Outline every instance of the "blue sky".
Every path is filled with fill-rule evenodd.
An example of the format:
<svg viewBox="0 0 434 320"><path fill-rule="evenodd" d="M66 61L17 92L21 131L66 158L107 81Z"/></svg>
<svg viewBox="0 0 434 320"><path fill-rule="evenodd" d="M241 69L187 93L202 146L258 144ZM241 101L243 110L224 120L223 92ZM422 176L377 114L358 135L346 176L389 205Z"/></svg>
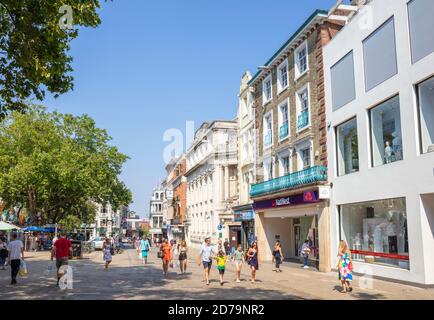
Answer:
<svg viewBox="0 0 434 320"><path fill-rule="evenodd" d="M144 217L148 212L148 202L153 189L165 176L163 156L163 149L169 144L163 141L163 133L170 128L178 128L185 132L185 121L194 121L197 128L202 122L217 119L234 119L237 109L237 97L241 76L247 69L253 73L278 49L315 9L329 9L337 0L306 0L302 1L280 0L158 0L115 0L102 3L101 17L103 23L96 29L84 29L71 45L75 90L56 99L48 96L43 103L51 109L56 109L65 113L88 114L96 120L98 126L106 129L113 138L112 143L131 158L125 165L121 178L133 192L134 200L131 208Z"/></svg>

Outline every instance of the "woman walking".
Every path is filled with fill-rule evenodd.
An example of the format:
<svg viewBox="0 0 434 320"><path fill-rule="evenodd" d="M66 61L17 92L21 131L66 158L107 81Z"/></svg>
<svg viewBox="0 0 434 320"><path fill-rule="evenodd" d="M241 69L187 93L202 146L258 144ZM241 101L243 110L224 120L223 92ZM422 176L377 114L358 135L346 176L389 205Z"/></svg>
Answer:
<svg viewBox="0 0 434 320"><path fill-rule="evenodd" d="M310 244L309 240L307 240L303 243L301 251L301 255L303 258L303 268L305 269L309 269L308 263L309 261L309 256L311 252Z"/></svg>
<svg viewBox="0 0 434 320"><path fill-rule="evenodd" d="M105 270L108 270L109 265L112 261L112 248L110 239L107 236L103 245L103 259L105 262Z"/></svg>
<svg viewBox="0 0 434 320"><path fill-rule="evenodd" d="M150 250L150 244L147 238L144 235L143 239L141 239L139 244L141 253L141 257L145 265L147 264L148 254Z"/></svg>
<svg viewBox="0 0 434 320"><path fill-rule="evenodd" d="M251 283L255 283L256 281L256 271L259 270L258 255L257 243L255 242L253 242L247 254L248 262L249 267L250 265L251 273Z"/></svg>
<svg viewBox="0 0 434 320"><path fill-rule="evenodd" d="M280 269L280 265L281 265L284 258L283 255L280 241L277 241L274 247L273 254L273 259L275 263L276 270L275 271L279 273L283 271Z"/></svg>
<svg viewBox="0 0 434 320"><path fill-rule="evenodd" d="M342 285L341 293L352 292L353 290L351 283L353 279L353 265L351 256L351 252L346 242L344 241L340 241L338 252L338 263L337 267L339 271L339 279Z"/></svg>
<svg viewBox="0 0 434 320"><path fill-rule="evenodd" d="M181 274L185 274L187 270L187 263L188 259L187 254L187 245L185 240L183 240L179 245L178 243L179 258L179 262L180 266Z"/></svg>
<svg viewBox="0 0 434 320"><path fill-rule="evenodd" d="M172 261L172 247L169 243L167 239L165 239L162 244L160 250L162 252L162 256L163 270L164 276L167 276L168 272L169 265Z"/></svg>
<svg viewBox="0 0 434 320"><path fill-rule="evenodd" d="M8 253L7 246L5 238L1 237L0 238L0 266L1 270L5 270L5 263L8 256Z"/></svg>
<svg viewBox="0 0 434 320"><path fill-rule="evenodd" d="M245 261L245 257L244 259L245 254L242 248L241 244L238 244L237 249L232 257L235 264L236 272L236 282L239 283L241 282L241 279L240 279L242 267Z"/></svg>

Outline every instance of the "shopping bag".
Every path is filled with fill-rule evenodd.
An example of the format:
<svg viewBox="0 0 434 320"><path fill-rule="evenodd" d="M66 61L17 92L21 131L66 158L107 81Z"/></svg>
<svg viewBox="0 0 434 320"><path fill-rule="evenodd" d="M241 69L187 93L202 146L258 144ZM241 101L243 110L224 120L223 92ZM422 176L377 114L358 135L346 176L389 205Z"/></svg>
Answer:
<svg viewBox="0 0 434 320"><path fill-rule="evenodd" d="M22 277L26 277L28 274L28 272L26 264L23 260L21 260L19 272L19 275Z"/></svg>
<svg viewBox="0 0 434 320"><path fill-rule="evenodd" d="M50 261L47 266L46 275L50 275L53 269L53 263L54 262Z"/></svg>

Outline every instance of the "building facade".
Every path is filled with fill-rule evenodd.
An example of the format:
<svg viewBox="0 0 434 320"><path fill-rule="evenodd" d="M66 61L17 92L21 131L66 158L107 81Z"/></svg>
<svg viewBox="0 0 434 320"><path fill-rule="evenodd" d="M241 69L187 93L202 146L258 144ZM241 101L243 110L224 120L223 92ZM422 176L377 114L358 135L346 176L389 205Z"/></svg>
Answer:
<svg viewBox="0 0 434 320"><path fill-rule="evenodd" d="M241 244L245 250L255 239L254 224L254 213L253 202L250 196L250 186L256 179L254 159L255 159L255 150L254 150L256 138L255 133L255 111L253 107L253 96L248 84L252 78L251 72L247 72L242 76L240 88L237 117L238 121L238 185L239 205L234 207L234 222L241 222ZM238 243L234 243L239 239L230 238L231 246L237 246Z"/></svg>
<svg viewBox="0 0 434 320"><path fill-rule="evenodd" d="M336 263L337 243L341 239L347 240L353 252L355 272L425 285L434 285L434 279L434 144L434 40L432 36L434 9L434 2L429 0L372 0L366 5L361 5L352 19L324 49L324 60L328 122L329 178L333 185L331 205L332 263Z"/></svg>
<svg viewBox="0 0 434 320"><path fill-rule="evenodd" d="M163 231L164 227L163 222L163 202L165 198L165 190L160 187L153 189L153 194L150 201L150 207L149 205L150 211L149 217L150 225L150 234L152 241L161 243L163 239Z"/></svg>
<svg viewBox="0 0 434 320"><path fill-rule="evenodd" d="M206 237L212 237L214 241L219 237L223 240L235 237L238 243L241 237L241 224L234 221L234 217L232 207L238 204L237 175L237 121L215 121L211 123L205 123L196 131L193 143L186 153L186 171L185 175L187 182L187 206L188 222L187 241L194 247L198 248Z"/></svg>
<svg viewBox="0 0 434 320"><path fill-rule="evenodd" d="M110 204L103 205L99 204L95 204L97 211L96 220L94 226L93 224L92 238L99 237L121 235L122 230L121 229L122 218L121 214L121 210L114 210Z"/></svg>
<svg viewBox="0 0 434 320"><path fill-rule="evenodd" d="M257 131L256 151L257 181L251 188L251 196L254 201L255 215L255 233L257 238L260 259L271 261L275 241L280 240L285 257L299 259L303 242L309 240L312 250L312 258L321 271L330 271L330 236L328 200L320 199L320 189L327 186L327 146L322 53L323 48L343 25L342 21L329 19L329 12L317 10L306 21L257 73L249 83L254 93L255 123ZM333 13L339 16L348 14L347 10L339 10Z"/></svg>

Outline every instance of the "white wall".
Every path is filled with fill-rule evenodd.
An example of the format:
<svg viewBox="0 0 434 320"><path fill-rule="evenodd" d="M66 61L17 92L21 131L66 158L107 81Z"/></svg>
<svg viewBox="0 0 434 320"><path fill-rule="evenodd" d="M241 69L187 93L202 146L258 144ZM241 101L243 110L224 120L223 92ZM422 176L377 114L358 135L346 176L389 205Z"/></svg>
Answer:
<svg viewBox="0 0 434 320"><path fill-rule="evenodd" d="M406 197L408 218L410 265L410 271L393 268L371 265L375 275L421 283L434 283L431 275L434 268L434 261L426 254L434 252L434 245L425 244L422 231L428 228L426 219L422 219L422 211L420 193L434 193L434 153L420 155L416 100L415 96L414 85L434 74L434 53L413 65L411 63L407 9L407 0L375 0L365 9L372 9L372 28L360 28L363 19L371 18L363 12L358 14L324 49L324 60L326 87L327 120L332 126L328 132L329 178L333 184L331 207L332 243L338 244L339 238L338 213L337 205L342 204L401 197ZM370 153L368 109L393 96L400 93L400 105L404 160L387 165L371 168ZM393 15L395 17L398 69L398 74L370 91L365 93L362 41ZM337 177L336 152L334 127L357 115L360 171L346 176ZM356 99L335 112L332 112L330 68L340 59L346 55L352 49L354 53L356 86ZM337 250L332 244L332 265L335 265ZM364 264L356 264L356 272Z"/></svg>

